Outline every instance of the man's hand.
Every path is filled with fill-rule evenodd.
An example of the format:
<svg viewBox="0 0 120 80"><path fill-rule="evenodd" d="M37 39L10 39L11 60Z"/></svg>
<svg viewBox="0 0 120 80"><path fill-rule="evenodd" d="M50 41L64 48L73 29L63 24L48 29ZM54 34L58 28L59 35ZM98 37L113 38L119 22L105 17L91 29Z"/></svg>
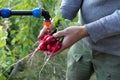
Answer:
<svg viewBox="0 0 120 80"><path fill-rule="evenodd" d="M47 29L44 27L43 27L39 34L38 38L41 39L44 35L48 33Z"/></svg>
<svg viewBox="0 0 120 80"><path fill-rule="evenodd" d="M58 52L54 53L47 52L47 54L50 54L48 55L53 56L59 53L68 48L78 41L85 37L89 35L85 27L86 26L71 26L73 27L69 27L61 31L56 32L58 33L53 34L54 37L64 37L63 41L62 42L62 47Z"/></svg>

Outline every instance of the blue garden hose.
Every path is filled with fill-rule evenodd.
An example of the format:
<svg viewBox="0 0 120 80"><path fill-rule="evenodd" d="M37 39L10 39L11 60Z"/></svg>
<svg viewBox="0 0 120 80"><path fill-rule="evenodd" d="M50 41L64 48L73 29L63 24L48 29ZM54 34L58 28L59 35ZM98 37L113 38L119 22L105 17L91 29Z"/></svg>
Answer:
<svg viewBox="0 0 120 80"><path fill-rule="evenodd" d="M2 16L4 18L8 18L15 15L18 16L23 15L28 16L32 15L37 18L40 18L42 15L45 19L46 20L50 20L50 17L49 12L39 8L36 8L32 10L12 10L8 8L2 8L0 11L0 16Z"/></svg>

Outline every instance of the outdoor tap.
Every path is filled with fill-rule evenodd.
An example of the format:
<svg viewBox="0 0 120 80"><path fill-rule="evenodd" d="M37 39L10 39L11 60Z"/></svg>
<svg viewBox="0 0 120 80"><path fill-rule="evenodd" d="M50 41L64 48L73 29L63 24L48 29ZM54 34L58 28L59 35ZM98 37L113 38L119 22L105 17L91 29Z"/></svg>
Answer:
<svg viewBox="0 0 120 80"><path fill-rule="evenodd" d="M42 15L44 18L44 22L43 23L46 29L49 30L50 30L51 22L51 18L49 12L43 9L37 8L36 8L32 10L12 10L8 8L2 8L0 11L0 16L2 16L4 18L8 18L12 16L33 16L37 18L40 18Z"/></svg>

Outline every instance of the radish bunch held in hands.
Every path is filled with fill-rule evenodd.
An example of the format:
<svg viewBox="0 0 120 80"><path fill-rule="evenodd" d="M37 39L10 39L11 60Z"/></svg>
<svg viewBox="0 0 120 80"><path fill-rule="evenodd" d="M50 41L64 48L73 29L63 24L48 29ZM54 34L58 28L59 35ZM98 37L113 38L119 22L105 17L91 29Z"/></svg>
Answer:
<svg viewBox="0 0 120 80"><path fill-rule="evenodd" d="M43 37L40 39L40 41L39 45L37 49L39 50L37 51L44 51L54 53L58 51L58 49L59 51L62 46L62 42L53 36L51 35L53 34L48 34L50 33L47 34Z"/></svg>
<svg viewBox="0 0 120 80"><path fill-rule="evenodd" d="M77 22L74 22L67 19L63 19L63 18L58 16L57 18L57 16L53 18L53 20L52 29L50 31L52 32L48 32L45 36L40 39L39 40L39 45L38 46L33 53L33 54L40 51L44 51L48 54L46 55L53 55L48 53L51 52L49 53L54 53L60 50L62 46L62 40L60 40L64 38L63 37L61 38L56 38L51 34L56 32L62 30L70 26L76 25L77 26L81 25Z"/></svg>

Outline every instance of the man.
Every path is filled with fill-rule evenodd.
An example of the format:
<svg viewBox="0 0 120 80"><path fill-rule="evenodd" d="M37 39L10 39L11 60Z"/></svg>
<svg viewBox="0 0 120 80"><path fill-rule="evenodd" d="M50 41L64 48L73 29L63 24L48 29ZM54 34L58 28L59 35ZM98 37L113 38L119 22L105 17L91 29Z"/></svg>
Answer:
<svg viewBox="0 0 120 80"><path fill-rule="evenodd" d="M50 54L55 55L59 53L65 49L71 46L70 52L68 55L68 59L72 61L69 64L68 62L67 80L88 80L89 77L92 73L94 67L94 70L96 74L97 80L120 80L120 71L119 73L120 67L120 22L120 4L119 6L120 0L75 0L63 0L62 3L61 10L64 18L66 18L72 20L76 15L80 8L81 10L83 25L84 26L77 27L79 26L70 27L56 33L52 36L59 37L64 36L64 40L63 41L61 50L60 50L56 53L52 53ZM82 71L85 71L82 76L78 74L76 74ZM79 51L76 51L76 50L78 47L80 48ZM81 42L77 42L80 40L84 43L82 44ZM86 49L88 50L84 50L84 47L88 48ZM86 72L87 78L85 75ZM74 51L74 52L71 51L75 50ZM78 67L79 65L79 69ZM82 66L82 70L81 68Z"/></svg>

